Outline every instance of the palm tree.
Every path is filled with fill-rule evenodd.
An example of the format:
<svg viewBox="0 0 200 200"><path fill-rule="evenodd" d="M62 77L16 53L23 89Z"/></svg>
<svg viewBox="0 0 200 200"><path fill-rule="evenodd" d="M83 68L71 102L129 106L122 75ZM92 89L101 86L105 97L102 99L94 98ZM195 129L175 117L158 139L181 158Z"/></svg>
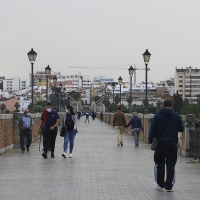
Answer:
<svg viewBox="0 0 200 200"><path fill-rule="evenodd" d="M2 112L2 114L5 109L6 111L6 105L4 103L0 105L0 109Z"/></svg>

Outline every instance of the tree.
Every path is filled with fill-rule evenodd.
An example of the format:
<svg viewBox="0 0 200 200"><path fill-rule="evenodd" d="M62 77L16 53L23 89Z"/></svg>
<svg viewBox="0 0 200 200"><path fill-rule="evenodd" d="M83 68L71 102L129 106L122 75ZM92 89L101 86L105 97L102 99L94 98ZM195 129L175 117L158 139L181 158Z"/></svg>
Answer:
<svg viewBox="0 0 200 200"><path fill-rule="evenodd" d="M117 106L120 101L120 96L117 94L114 99L114 100L116 104Z"/></svg>
<svg viewBox="0 0 200 200"><path fill-rule="evenodd" d="M178 92L178 89L175 95L175 92L173 98L173 103L174 111L178 112L179 114L181 109L181 108L183 104L183 100L181 96Z"/></svg>
<svg viewBox="0 0 200 200"><path fill-rule="evenodd" d="M132 102L132 98L128 97L126 100L128 103L129 104L133 103Z"/></svg>
<svg viewBox="0 0 200 200"><path fill-rule="evenodd" d="M18 107L19 109L20 105L17 101L14 105L15 109L16 108L15 112L19 112Z"/></svg>
<svg viewBox="0 0 200 200"><path fill-rule="evenodd" d="M6 105L4 103L0 105L0 109L2 112L2 114L5 109L6 111Z"/></svg>
<svg viewBox="0 0 200 200"><path fill-rule="evenodd" d="M6 110L5 113L8 114L11 112L8 110Z"/></svg>
<svg viewBox="0 0 200 200"><path fill-rule="evenodd" d="M93 98L96 103L101 97L99 97L98 95Z"/></svg>

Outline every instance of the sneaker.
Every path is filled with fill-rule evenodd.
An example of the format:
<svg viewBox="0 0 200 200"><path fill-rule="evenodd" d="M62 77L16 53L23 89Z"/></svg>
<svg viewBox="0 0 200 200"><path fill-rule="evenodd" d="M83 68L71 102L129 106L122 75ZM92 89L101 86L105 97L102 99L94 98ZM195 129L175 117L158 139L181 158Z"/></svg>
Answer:
<svg viewBox="0 0 200 200"><path fill-rule="evenodd" d="M165 188L166 192L173 192L173 189L168 189L170 190L166 189Z"/></svg>
<svg viewBox="0 0 200 200"><path fill-rule="evenodd" d="M46 160L47 158L47 153L42 153L42 155Z"/></svg>
<svg viewBox="0 0 200 200"><path fill-rule="evenodd" d="M54 153L51 153L51 158L55 158L55 157Z"/></svg>
<svg viewBox="0 0 200 200"><path fill-rule="evenodd" d="M135 147L138 147L140 145L136 144Z"/></svg>
<svg viewBox="0 0 200 200"><path fill-rule="evenodd" d="M21 153L24 153L25 151L26 150L22 150Z"/></svg>
<svg viewBox="0 0 200 200"><path fill-rule="evenodd" d="M155 187L155 189L164 189L164 187L161 187L157 184Z"/></svg>
<svg viewBox="0 0 200 200"><path fill-rule="evenodd" d="M123 146L123 143L121 141L120 145Z"/></svg>
<svg viewBox="0 0 200 200"><path fill-rule="evenodd" d="M117 144L118 148L120 145L121 144Z"/></svg>
<svg viewBox="0 0 200 200"><path fill-rule="evenodd" d="M63 151L62 155L65 159L66 157L66 153L64 152Z"/></svg>
<svg viewBox="0 0 200 200"><path fill-rule="evenodd" d="M69 155L70 159L71 158L73 157L71 152Z"/></svg>

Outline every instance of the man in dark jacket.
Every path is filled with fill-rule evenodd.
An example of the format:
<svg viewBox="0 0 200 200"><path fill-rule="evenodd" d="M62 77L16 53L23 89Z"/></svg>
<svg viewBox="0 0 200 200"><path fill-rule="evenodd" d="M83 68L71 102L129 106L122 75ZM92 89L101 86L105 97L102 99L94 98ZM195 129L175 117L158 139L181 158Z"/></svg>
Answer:
<svg viewBox="0 0 200 200"><path fill-rule="evenodd" d="M155 151L154 156L155 165L154 170L154 176L157 183L157 184L156 188L160 189L165 188L168 192L172 191L172 188L175 182L175 166L177 161L178 141L178 132L182 132L184 131L184 127L180 115L172 110L172 101L170 100L165 100L164 103L163 109L162 109L157 113L155 115L152 122L149 132L148 139L151 144L153 139L152 138L157 137L159 141L158 145L158 149ZM165 163L166 165L166 181L164 180L165 174Z"/></svg>

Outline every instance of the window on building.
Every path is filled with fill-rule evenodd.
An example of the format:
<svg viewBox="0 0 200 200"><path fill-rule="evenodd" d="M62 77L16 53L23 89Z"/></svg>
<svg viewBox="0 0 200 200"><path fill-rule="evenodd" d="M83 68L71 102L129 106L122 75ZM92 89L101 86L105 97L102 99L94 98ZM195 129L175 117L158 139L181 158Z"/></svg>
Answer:
<svg viewBox="0 0 200 200"><path fill-rule="evenodd" d="M179 76L179 78L183 78L183 76Z"/></svg>
<svg viewBox="0 0 200 200"><path fill-rule="evenodd" d="M182 87L182 85L179 85L179 87Z"/></svg>

